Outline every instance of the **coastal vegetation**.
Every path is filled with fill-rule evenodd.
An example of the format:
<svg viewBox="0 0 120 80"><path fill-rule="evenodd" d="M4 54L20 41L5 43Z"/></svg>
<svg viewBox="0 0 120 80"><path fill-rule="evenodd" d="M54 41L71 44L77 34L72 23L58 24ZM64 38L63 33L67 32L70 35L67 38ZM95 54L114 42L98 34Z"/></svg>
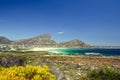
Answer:
<svg viewBox="0 0 120 80"><path fill-rule="evenodd" d="M18 51L14 52L1 52L0 55L0 60L1 70L0 68L1 71L5 71L1 69L8 69L8 70L12 68L16 68L16 69L20 67L26 68L23 70L27 70L26 66L35 67L40 67L39 69L41 69L44 67L41 67L45 65L49 67L49 69L48 73L52 75L55 75L56 79L57 80L97 80L96 75L97 76L101 76L101 70L102 72L103 78L105 74L109 78L109 76L111 76L115 79L113 80L118 80L119 78L118 76L116 79L114 75L119 75L120 69L120 57L118 56L101 56L83 55L67 55L53 54L49 54L46 52L29 52L31 51L25 52L16 52ZM27 80L30 80L34 77L32 76L33 77ZM98 80L102 80L102 78L98 79ZM111 71L113 75L110 74ZM111 79L108 79L109 80L113 79L112 77ZM107 68L105 67L103 66L107 66ZM91 75L95 75L94 77ZM26 74L25 72L24 74ZM30 74L32 74L31 72ZM7 75L6 73L5 75ZM54 77L53 79L55 79ZM96 79L94 79L95 77ZM44 80L43 78L42 80ZM52 80L51 78L50 80ZM32 68L31 69L32 71Z"/></svg>
<svg viewBox="0 0 120 80"><path fill-rule="evenodd" d="M79 80L120 80L120 72L117 71L109 67L104 67L90 71L88 71L86 75Z"/></svg>

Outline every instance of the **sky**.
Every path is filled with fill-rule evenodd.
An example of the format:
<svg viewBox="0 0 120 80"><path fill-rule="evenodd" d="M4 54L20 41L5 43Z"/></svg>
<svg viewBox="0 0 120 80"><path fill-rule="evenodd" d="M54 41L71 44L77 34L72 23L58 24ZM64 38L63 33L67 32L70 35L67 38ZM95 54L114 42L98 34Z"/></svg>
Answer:
<svg viewBox="0 0 120 80"><path fill-rule="evenodd" d="M53 39L58 42L64 41L68 41L74 39L78 39L92 45L105 45L120 46L120 0L0 0L0 36L4 36L12 40L16 40L28 38L40 35L41 34L47 33L51 34Z"/></svg>

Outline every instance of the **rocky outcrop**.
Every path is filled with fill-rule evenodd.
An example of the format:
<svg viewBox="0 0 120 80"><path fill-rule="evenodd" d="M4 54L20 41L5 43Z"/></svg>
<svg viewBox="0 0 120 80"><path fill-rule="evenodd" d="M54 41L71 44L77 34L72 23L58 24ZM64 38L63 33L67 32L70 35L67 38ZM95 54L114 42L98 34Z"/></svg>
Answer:
<svg viewBox="0 0 120 80"><path fill-rule="evenodd" d="M55 80L65 80L65 77L63 73L61 72L59 67L53 66L52 66L50 71L58 77L56 77L57 79Z"/></svg>
<svg viewBox="0 0 120 80"><path fill-rule="evenodd" d="M0 44L10 44L11 41L5 37L1 36L0 37Z"/></svg>

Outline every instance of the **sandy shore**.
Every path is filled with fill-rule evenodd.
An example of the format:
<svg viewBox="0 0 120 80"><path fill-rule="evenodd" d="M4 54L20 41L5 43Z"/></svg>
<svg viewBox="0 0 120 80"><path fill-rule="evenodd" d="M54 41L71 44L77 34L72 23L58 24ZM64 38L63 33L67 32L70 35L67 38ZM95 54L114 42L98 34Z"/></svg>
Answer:
<svg viewBox="0 0 120 80"><path fill-rule="evenodd" d="M28 51L46 51L58 49L67 49L65 48L33 48Z"/></svg>

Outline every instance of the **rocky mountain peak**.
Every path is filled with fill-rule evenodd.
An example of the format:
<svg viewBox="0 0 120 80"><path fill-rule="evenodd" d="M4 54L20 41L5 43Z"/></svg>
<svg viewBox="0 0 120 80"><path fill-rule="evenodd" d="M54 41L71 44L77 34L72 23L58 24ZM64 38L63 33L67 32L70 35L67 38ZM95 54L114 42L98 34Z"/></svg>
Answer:
<svg viewBox="0 0 120 80"><path fill-rule="evenodd" d="M49 34L43 34L32 38L21 40L16 41L11 44L19 44L19 45L23 44L28 46L29 47L52 47L56 45L56 42L53 40L51 40L51 35Z"/></svg>
<svg viewBox="0 0 120 80"><path fill-rule="evenodd" d="M36 37L33 38L38 38L39 39L40 38L44 40L51 40L51 35L49 34L44 34L40 35Z"/></svg>

